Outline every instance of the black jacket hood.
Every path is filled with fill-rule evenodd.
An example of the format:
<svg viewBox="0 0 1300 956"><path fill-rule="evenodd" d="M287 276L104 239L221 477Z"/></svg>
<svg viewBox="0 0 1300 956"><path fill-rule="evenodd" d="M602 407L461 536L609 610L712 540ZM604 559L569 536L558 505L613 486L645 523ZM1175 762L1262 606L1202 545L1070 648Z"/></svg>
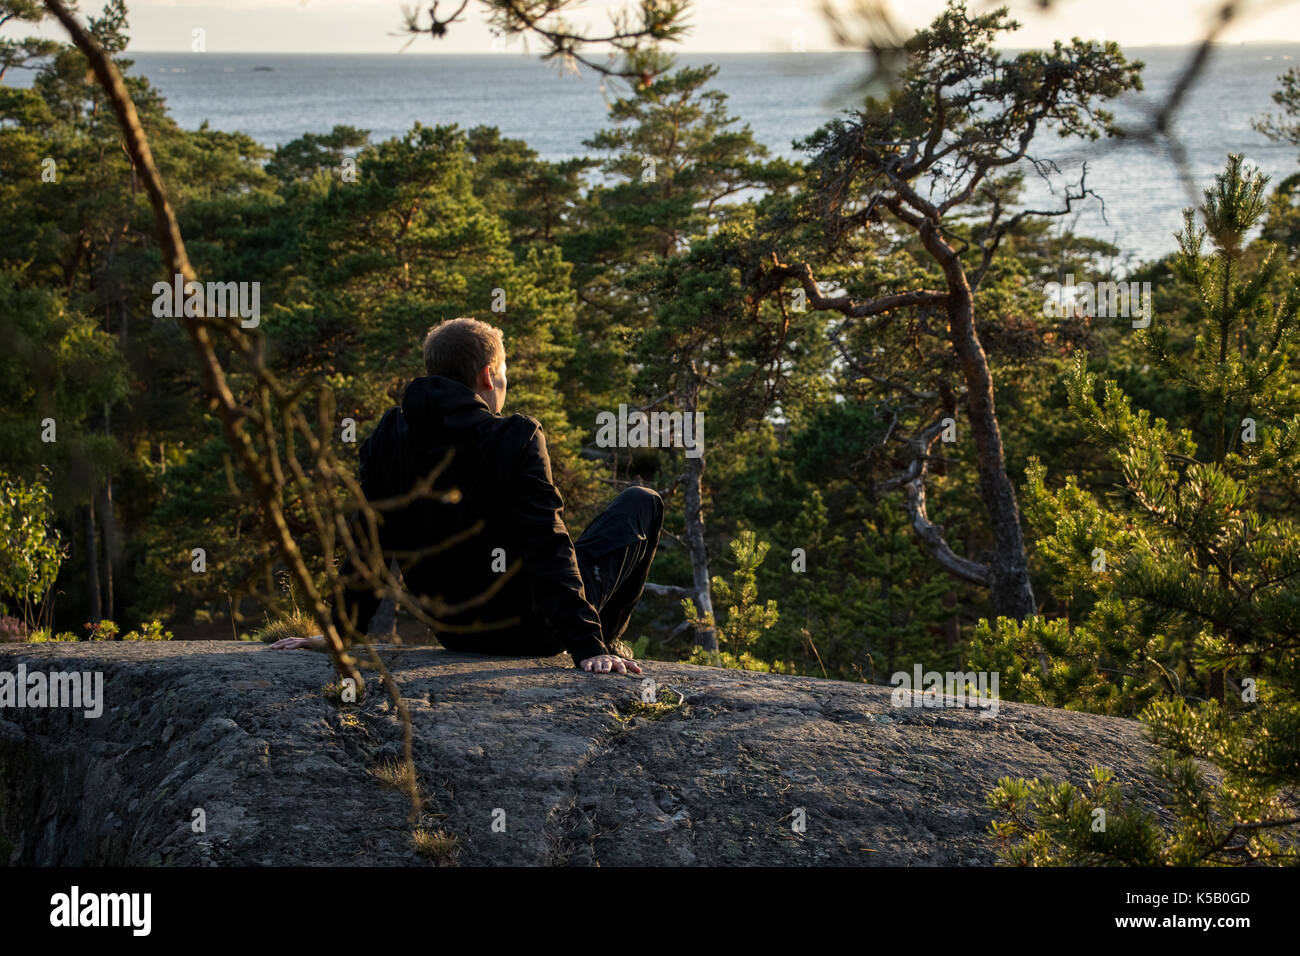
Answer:
<svg viewBox="0 0 1300 956"><path fill-rule="evenodd" d="M498 418L480 396L461 383L442 376L427 376L414 379L404 392L401 404L403 416L417 439L431 439L444 428L455 429L470 427L487 418Z"/></svg>

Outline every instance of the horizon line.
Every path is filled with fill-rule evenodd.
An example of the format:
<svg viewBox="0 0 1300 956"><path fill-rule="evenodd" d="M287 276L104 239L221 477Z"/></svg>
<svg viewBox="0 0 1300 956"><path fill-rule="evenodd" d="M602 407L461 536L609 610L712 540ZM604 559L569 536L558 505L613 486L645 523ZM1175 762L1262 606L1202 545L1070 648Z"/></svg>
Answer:
<svg viewBox="0 0 1300 956"><path fill-rule="evenodd" d="M188 49L136 49L128 46L123 53L161 53L203 56L214 54L235 55L371 55L392 53L397 55L434 57L439 56L467 56L500 57L516 55L542 59L536 51L515 50L503 51L471 51L347 50L324 49L318 50L207 50L199 52ZM852 48L815 48L798 51L782 48L772 49L724 50L683 49L668 51L673 55L785 55L796 56L819 53L864 54L867 50ZM1300 47L1300 40L1217 41L1210 45L1216 47L1266 46ZM1125 49L1200 47L1200 40L1182 43L1145 43L1119 44ZM1006 45L993 47L999 50L1038 50L1038 46Z"/></svg>

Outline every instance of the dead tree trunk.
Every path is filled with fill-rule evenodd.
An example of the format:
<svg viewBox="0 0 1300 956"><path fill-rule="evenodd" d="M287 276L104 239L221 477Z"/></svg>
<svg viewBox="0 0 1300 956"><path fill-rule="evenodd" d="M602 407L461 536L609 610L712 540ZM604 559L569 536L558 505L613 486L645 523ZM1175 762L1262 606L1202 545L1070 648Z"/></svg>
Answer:
<svg viewBox="0 0 1300 956"><path fill-rule="evenodd" d="M705 469L705 452L701 441L696 458L686 455L686 476L684 494L684 511L685 539L691 561L696 605L699 616L710 623L696 628L696 643L708 652L716 652L719 648L713 608L703 512L703 477ZM691 380L681 394L683 399L678 403L684 418L693 421L698 410L701 383L692 366Z"/></svg>
<svg viewBox="0 0 1300 956"><path fill-rule="evenodd" d="M684 493L686 540L692 565L695 602L700 616L710 622L714 619L702 504L702 481L704 469L704 459L702 454L697 458L687 458L685 489ZM717 629L709 624L696 628L696 643L710 653L718 650Z"/></svg>
<svg viewBox="0 0 1300 956"><path fill-rule="evenodd" d="M95 510L101 533L103 553L103 597L102 601L104 618L115 619L115 567L119 559L120 549L112 498L112 481L110 476L97 494Z"/></svg>
<svg viewBox="0 0 1300 956"><path fill-rule="evenodd" d="M121 549L112 496L112 478L110 473L97 492L95 506L102 538L104 571L103 609L105 618L115 619L115 571L120 559ZM104 431L107 436L112 437L111 408L105 402L104 409Z"/></svg>
<svg viewBox="0 0 1300 956"><path fill-rule="evenodd" d="M98 553L94 503L92 499L84 509L84 528L86 552L86 569L88 608L91 623L96 623L102 619L101 610L101 598L98 563Z"/></svg>

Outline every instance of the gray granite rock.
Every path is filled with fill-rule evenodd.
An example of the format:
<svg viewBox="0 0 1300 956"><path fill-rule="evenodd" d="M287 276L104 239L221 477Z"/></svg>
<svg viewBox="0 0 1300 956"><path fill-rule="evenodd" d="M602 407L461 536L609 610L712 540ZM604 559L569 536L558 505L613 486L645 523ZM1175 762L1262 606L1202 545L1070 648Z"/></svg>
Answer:
<svg viewBox="0 0 1300 956"><path fill-rule="evenodd" d="M6 708L0 712L0 862L31 865L428 865L414 849L413 826L447 830L458 838L455 861L463 865L968 865L994 862L985 795L1002 776L1049 776L1082 784L1090 764L1107 765L1146 804L1156 803L1147 767L1152 748L1137 722L1002 702L995 716L968 709L893 708L889 687L643 661L647 676L685 696L684 704L657 714L639 706L642 679L581 673L567 659L486 658L429 648L381 648L413 721L416 767L424 799L422 819L411 822L407 798L373 772L402 752L401 723L372 671L362 703L335 707L321 690L334 674L324 655L230 642L120 642L3 646L0 671L102 671L104 715L88 720L79 709Z"/></svg>

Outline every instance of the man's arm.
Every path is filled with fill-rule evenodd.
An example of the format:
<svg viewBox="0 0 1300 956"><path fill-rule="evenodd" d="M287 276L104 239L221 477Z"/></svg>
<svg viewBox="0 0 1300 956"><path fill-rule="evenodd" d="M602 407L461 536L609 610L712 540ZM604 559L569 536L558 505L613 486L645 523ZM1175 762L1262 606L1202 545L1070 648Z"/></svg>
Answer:
<svg viewBox="0 0 1300 956"><path fill-rule="evenodd" d="M397 430L401 412L396 407L385 413L379 424L358 449L358 481L367 501L382 500L407 491L410 483L408 470L400 466L403 460L397 451L391 437ZM331 616L340 635L347 634L345 622L352 618L357 630L364 635L381 602L372 589L348 584L358 570L353 554L348 551L339 570L339 579L345 584L342 598L333 605ZM377 533L385 564L390 551L403 547L403 532L410 524L401 513L375 515L379 523ZM368 542L369 534L361 510L357 509L350 515L349 522L352 537L355 542Z"/></svg>
<svg viewBox="0 0 1300 956"><path fill-rule="evenodd" d="M611 656L604 643L598 613L585 597L574 546L562 519L563 500L553 481L544 434L540 423L535 425L521 452L515 471L508 482L510 529L523 547L523 573L531 583L538 612L544 625L559 634L577 665L582 666L585 661Z"/></svg>
<svg viewBox="0 0 1300 956"><path fill-rule="evenodd" d="M345 622L355 614L355 626L359 633L366 634L370 623L381 602L371 589L349 586L346 582L357 572L352 553L348 551L339 570L339 579L345 583L342 600L336 602L331 611L336 630L341 636L347 633ZM359 509L352 514L350 521L353 538L357 541L364 541L367 537ZM386 548L384 524L380 524L379 533L381 546Z"/></svg>
<svg viewBox="0 0 1300 956"><path fill-rule="evenodd" d="M339 579L345 583L342 600L336 602L332 610L333 621L340 635L346 634L345 621L354 618L357 630L364 635L381 602L372 590L348 585L348 581L356 572L356 565L352 553L348 551L339 570ZM376 435L397 411L391 409L381 420L380 425L362 444L358 453L358 481L367 500L372 501L385 497L386 483L375 480L384 476L377 475L372 465L372 456L375 452ZM349 520L352 537L356 543L368 540L366 525L359 509L352 513ZM379 520L378 536L381 549L386 553L393 545L391 528L385 516L377 516Z"/></svg>

